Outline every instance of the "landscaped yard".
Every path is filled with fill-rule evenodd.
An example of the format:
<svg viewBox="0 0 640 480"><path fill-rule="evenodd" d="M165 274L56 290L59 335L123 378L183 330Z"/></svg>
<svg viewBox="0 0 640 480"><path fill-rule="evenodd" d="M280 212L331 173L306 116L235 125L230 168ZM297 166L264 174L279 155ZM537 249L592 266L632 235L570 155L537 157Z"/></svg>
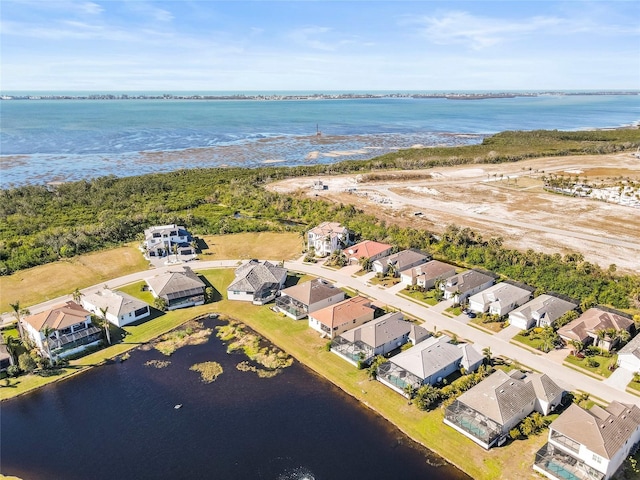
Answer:
<svg viewBox="0 0 640 480"><path fill-rule="evenodd" d="M462 310L461 307L457 306L459 307L449 307L444 311L456 316L458 316L462 314Z"/></svg>
<svg viewBox="0 0 640 480"><path fill-rule="evenodd" d="M390 287L395 285L400 282L400 278L385 276L380 278L377 275L372 277L369 281L372 285L377 285L385 287Z"/></svg>
<svg viewBox="0 0 640 480"><path fill-rule="evenodd" d="M640 382L638 381L633 381L633 380L628 384L628 388L638 392L639 396L640 394Z"/></svg>
<svg viewBox="0 0 640 480"><path fill-rule="evenodd" d="M476 324L484 329L489 330L493 332L500 332L503 328L504 322L500 321L494 322L484 322L482 318L478 317L470 320L470 323Z"/></svg>
<svg viewBox="0 0 640 480"><path fill-rule="evenodd" d="M435 297L436 291L433 289L424 292L415 290L410 290L406 288L399 292L415 300L426 304L432 306L436 305L438 302Z"/></svg>
<svg viewBox="0 0 640 480"><path fill-rule="evenodd" d="M611 357L607 357L600 355L587 356L581 359L572 355L566 356L565 362L579 367L597 375L604 377L608 377L614 372L608 368L611 366L615 366L617 362L617 355L612 355ZM598 366L591 366L588 364L589 360L598 364Z"/></svg>

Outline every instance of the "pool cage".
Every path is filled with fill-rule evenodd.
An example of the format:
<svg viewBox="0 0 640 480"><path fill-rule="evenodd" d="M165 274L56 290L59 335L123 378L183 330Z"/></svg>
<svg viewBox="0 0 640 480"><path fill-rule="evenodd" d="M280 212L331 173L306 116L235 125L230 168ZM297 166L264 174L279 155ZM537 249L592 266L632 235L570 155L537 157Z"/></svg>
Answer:
<svg viewBox="0 0 640 480"><path fill-rule="evenodd" d="M332 342L331 347L332 350L345 358L352 363L356 364L360 361L367 364L371 362L375 356L375 352L373 348L359 340L352 342L338 335Z"/></svg>
<svg viewBox="0 0 640 480"><path fill-rule="evenodd" d="M417 389L423 385L423 379L420 378L395 364L391 362L386 362L378 367L377 376L379 380L404 394L404 389L409 385L416 389Z"/></svg>
<svg viewBox="0 0 640 480"><path fill-rule="evenodd" d="M460 429L466 432L487 446L488 448L499 439L503 434L501 425L476 411L458 400L456 400L445 410L445 419Z"/></svg>
<svg viewBox="0 0 640 480"><path fill-rule="evenodd" d="M590 467L583 462L562 451L550 443L546 443L536 454L536 459L534 463L534 469L539 471L547 476L561 480L602 480L606 475Z"/></svg>

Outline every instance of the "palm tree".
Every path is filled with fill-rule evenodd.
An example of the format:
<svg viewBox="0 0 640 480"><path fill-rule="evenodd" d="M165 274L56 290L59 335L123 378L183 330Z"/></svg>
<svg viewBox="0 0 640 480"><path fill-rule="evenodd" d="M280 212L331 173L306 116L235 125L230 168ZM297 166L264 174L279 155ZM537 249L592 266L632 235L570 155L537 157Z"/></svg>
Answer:
<svg viewBox="0 0 640 480"><path fill-rule="evenodd" d="M584 343L578 340L570 340L568 343L574 348L575 354L576 354L580 353L583 349L584 347Z"/></svg>
<svg viewBox="0 0 640 480"><path fill-rule="evenodd" d="M53 366L53 360L50 348L49 340L52 333L56 330L50 326L45 324L40 331L44 338L42 342L46 352L50 366Z"/></svg>
<svg viewBox="0 0 640 480"><path fill-rule="evenodd" d="M108 344L111 345L111 343L109 325L110 322L107 319L106 314L107 316L108 307L104 308L99 308L102 318L102 322L105 330L105 334L107 341Z"/></svg>
<svg viewBox="0 0 640 480"><path fill-rule="evenodd" d="M408 399L408 403L411 404L412 400L414 397L416 392L416 388L411 384L409 383L408 385L407 383L403 390L406 395Z"/></svg>
<svg viewBox="0 0 640 480"><path fill-rule="evenodd" d="M482 350L482 352L484 357L486 361L487 365L491 365L492 361L492 353L490 347L487 347Z"/></svg>
<svg viewBox="0 0 640 480"><path fill-rule="evenodd" d="M13 316L17 321L20 338L22 340L24 340L24 333L23 326L21 322L22 317L30 315L30 311L26 308L21 308L19 300L9 306L13 309Z"/></svg>
<svg viewBox="0 0 640 480"><path fill-rule="evenodd" d="M76 288L72 293L72 297L75 302L79 304L83 295L83 293L78 289L80 288Z"/></svg>

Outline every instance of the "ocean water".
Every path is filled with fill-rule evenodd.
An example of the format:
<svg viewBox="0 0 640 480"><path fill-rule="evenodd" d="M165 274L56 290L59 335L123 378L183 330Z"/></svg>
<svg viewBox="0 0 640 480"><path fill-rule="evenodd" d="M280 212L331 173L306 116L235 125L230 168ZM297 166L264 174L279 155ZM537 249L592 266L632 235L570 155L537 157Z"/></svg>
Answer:
<svg viewBox="0 0 640 480"><path fill-rule="evenodd" d="M456 100L421 98L328 99L284 101L237 100L6 100L0 101L0 187L90 178L109 174L125 176L198 167L325 164L348 159L367 159L396 149L422 145L461 145L481 142L486 135L506 130L560 129L567 130L613 127L637 123L640 119L640 95L541 95L540 96L475 100Z"/></svg>

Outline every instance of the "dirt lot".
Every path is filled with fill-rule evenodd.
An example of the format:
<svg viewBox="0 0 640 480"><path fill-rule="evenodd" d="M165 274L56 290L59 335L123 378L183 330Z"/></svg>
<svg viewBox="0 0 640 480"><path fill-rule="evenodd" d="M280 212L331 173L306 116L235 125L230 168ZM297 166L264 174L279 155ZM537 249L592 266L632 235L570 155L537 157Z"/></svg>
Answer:
<svg viewBox="0 0 640 480"><path fill-rule="evenodd" d="M543 191L542 177L551 173L578 176L581 181L614 183L621 178L640 181L640 159L629 153L612 155L541 158L507 164L478 164L405 172L380 172L372 182L366 175L353 175L291 179L271 184L270 189L281 192L293 192L353 204L390 222L440 232L449 224L472 228L486 236L502 236L506 246L523 250L531 249L552 253L581 252L588 261L607 267L614 263L620 271L640 272L640 209L588 199L570 197ZM314 180L322 180L327 189L314 191L311 187ZM412 178L403 179L403 173Z"/></svg>

